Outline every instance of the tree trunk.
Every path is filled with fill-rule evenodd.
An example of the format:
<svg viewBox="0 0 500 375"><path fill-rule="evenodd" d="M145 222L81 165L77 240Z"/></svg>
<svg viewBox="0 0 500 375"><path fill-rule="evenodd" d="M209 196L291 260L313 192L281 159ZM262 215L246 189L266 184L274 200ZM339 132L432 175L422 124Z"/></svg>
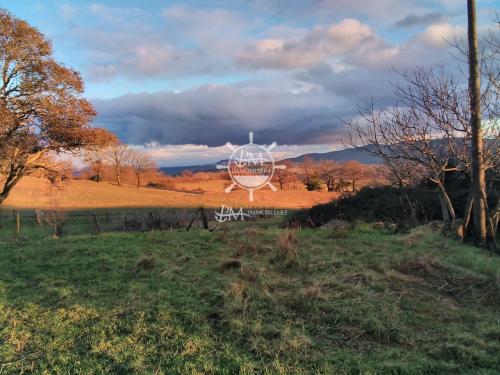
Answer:
<svg viewBox="0 0 500 375"><path fill-rule="evenodd" d="M440 192L439 195L439 199L442 213L443 221L444 223L449 224L450 222L450 216L445 202L442 194Z"/></svg>
<svg viewBox="0 0 500 375"><path fill-rule="evenodd" d="M135 176L137 177L137 188L140 188L141 184L141 179L140 175Z"/></svg>
<svg viewBox="0 0 500 375"><path fill-rule="evenodd" d="M483 143L481 131L480 84L480 79L478 57L478 46L476 24L476 11L475 0L467 0L468 20L468 43L469 49L468 53L469 65L469 88L470 96L471 126L471 149L472 173L473 209L473 219L475 239L483 247L486 243L486 205L483 196L485 196L485 176L483 158Z"/></svg>
<svg viewBox="0 0 500 375"><path fill-rule="evenodd" d="M18 167L14 170L11 170L5 182L4 183L2 191L0 193L0 204L2 204L7 198L9 194L12 189L20 180L24 174L25 168L23 165L22 167Z"/></svg>
<svg viewBox="0 0 500 375"><path fill-rule="evenodd" d="M115 167L115 172L116 182L119 187L121 184L120 167Z"/></svg>
<svg viewBox="0 0 500 375"><path fill-rule="evenodd" d="M473 203L472 193L470 193L467 200L466 206L464 211L463 224L463 228L464 238L469 224L472 211Z"/></svg>
<svg viewBox="0 0 500 375"><path fill-rule="evenodd" d="M498 229L498 225L500 221L500 199L498 199L496 206L492 211L491 214L490 219L491 221L495 235Z"/></svg>
<svg viewBox="0 0 500 375"><path fill-rule="evenodd" d="M446 191L442 185L438 185L439 192L439 196L443 217L443 221L453 224L455 221L456 217L454 209L450 199Z"/></svg>

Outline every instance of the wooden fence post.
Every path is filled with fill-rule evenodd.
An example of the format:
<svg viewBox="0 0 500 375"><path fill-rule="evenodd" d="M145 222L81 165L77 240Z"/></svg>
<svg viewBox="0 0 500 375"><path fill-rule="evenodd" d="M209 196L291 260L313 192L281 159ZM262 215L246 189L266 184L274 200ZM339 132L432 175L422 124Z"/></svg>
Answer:
<svg viewBox="0 0 500 375"><path fill-rule="evenodd" d="M92 214L96 228L98 233L100 233L100 229L99 224L97 218L95 214Z"/></svg>
<svg viewBox="0 0 500 375"><path fill-rule="evenodd" d="M186 231L189 231L192 225L198 216L198 215L200 211L200 209L198 209L192 219L188 226Z"/></svg>
<svg viewBox="0 0 500 375"><path fill-rule="evenodd" d="M15 239L17 240L19 236L20 232L20 216L19 211L15 210L13 210L13 216L15 224Z"/></svg>
<svg viewBox="0 0 500 375"><path fill-rule="evenodd" d="M153 231L155 226L155 219L153 214L152 211L149 211L149 213L151 220L151 231Z"/></svg>
<svg viewBox="0 0 500 375"><path fill-rule="evenodd" d="M204 229L209 229L208 224L208 220L205 209L202 207L200 207L200 211L202 216L202 218Z"/></svg>
<svg viewBox="0 0 500 375"><path fill-rule="evenodd" d="M197 211L195 215L193 217L187 228L187 231L189 231L192 225L197 218L199 213L200 215L201 213L201 217L203 225L203 226L205 229L209 229L208 224L208 220L205 209L202 207L200 207Z"/></svg>

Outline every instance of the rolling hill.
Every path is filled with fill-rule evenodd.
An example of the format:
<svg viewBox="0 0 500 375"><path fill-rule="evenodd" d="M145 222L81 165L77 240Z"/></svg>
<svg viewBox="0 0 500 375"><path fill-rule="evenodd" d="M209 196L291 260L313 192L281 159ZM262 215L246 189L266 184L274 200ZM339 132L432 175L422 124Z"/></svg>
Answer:
<svg viewBox="0 0 500 375"><path fill-rule="evenodd" d="M381 159L359 148L350 148L348 149L333 151L325 153L309 153L293 158L282 159L281 162L290 162L299 163L303 162L305 158L309 157L316 161L325 160L331 160L341 162L352 160L358 161L364 164L377 164L381 163ZM172 176L178 175L182 173L182 171L188 170L195 172L216 171L216 164L227 164L227 160L223 160L218 162L209 164L167 167L160 167L160 170L165 173Z"/></svg>

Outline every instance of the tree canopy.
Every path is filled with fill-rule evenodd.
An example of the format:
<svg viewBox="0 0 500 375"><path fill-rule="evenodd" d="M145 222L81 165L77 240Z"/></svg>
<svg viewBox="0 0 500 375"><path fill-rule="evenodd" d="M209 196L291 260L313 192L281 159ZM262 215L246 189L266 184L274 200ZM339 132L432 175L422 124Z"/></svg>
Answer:
<svg viewBox="0 0 500 375"><path fill-rule="evenodd" d="M92 104L83 97L84 85L78 72L59 63L53 57L51 43L35 28L26 22L15 17L5 10L0 9L0 203L4 201L13 187L25 173L36 168L48 168L43 159L51 152L71 151L84 147L108 141L114 137L107 130L92 127L91 122L96 114Z"/></svg>

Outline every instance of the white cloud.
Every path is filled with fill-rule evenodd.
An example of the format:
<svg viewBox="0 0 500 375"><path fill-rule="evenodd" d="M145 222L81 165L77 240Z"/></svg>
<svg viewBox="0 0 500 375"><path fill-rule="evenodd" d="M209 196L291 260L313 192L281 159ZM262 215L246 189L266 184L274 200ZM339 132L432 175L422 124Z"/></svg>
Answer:
<svg viewBox="0 0 500 375"><path fill-rule="evenodd" d="M151 146L134 145L133 148L143 151L147 151L157 162L159 166L181 166L198 165L214 163L229 158L231 151L225 146L212 147L205 145L185 144L183 145L157 145ZM330 144L306 145L279 145L273 149L272 153L275 161L298 156L308 153L322 153L337 150L342 148L342 143L334 143Z"/></svg>
<svg viewBox="0 0 500 375"><path fill-rule="evenodd" d="M445 48L456 38L460 39L466 35L466 29L463 27L459 27L453 26L447 23L438 23L431 25L423 32L419 34L415 37L415 41L421 43L426 47L441 49L439 48Z"/></svg>
<svg viewBox="0 0 500 375"><path fill-rule="evenodd" d="M238 61L243 64L255 68L288 69L307 67L330 58L342 58L349 54L355 53L358 49L369 49L380 43L371 29L366 25L355 19L345 19L339 23L326 27L317 27L299 39L264 39L258 41L239 54Z"/></svg>

